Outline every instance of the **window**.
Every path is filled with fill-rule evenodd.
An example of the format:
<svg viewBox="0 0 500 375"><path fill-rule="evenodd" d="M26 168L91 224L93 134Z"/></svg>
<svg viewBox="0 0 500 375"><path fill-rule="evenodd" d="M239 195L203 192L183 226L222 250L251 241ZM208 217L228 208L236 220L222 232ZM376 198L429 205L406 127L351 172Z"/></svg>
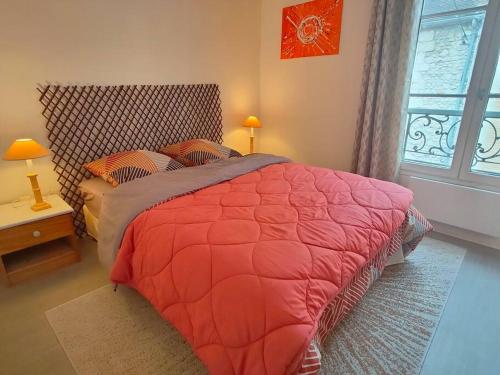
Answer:
<svg viewBox="0 0 500 375"><path fill-rule="evenodd" d="M500 70L498 66L500 39L500 0L425 0L422 13L410 88L403 159L403 169L494 186L500 185Z"/></svg>
<svg viewBox="0 0 500 375"><path fill-rule="evenodd" d="M486 110L482 119L481 127L477 141L471 167L471 172L496 175L500 175L500 65L497 57L497 63L495 75L491 87L490 93L487 98Z"/></svg>

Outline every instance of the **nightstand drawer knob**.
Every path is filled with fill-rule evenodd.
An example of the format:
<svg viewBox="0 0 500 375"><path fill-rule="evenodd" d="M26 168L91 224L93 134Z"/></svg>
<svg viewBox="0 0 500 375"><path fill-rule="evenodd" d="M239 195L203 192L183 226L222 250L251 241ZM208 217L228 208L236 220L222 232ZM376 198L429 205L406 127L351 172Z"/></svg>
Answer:
<svg viewBox="0 0 500 375"><path fill-rule="evenodd" d="M35 231L33 231L33 237L37 238L41 236L41 232L37 230Z"/></svg>

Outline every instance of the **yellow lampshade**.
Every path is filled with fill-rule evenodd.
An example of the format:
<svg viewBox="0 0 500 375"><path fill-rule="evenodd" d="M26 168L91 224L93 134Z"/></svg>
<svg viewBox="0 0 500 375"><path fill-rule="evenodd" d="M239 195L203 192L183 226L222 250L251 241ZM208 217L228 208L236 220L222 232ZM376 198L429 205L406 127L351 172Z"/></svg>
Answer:
<svg viewBox="0 0 500 375"><path fill-rule="evenodd" d="M262 126L260 120L255 116L250 116L246 118L243 125L244 127L255 128L261 128Z"/></svg>
<svg viewBox="0 0 500 375"><path fill-rule="evenodd" d="M16 139L7 150L3 156L3 160L25 160L38 158L43 157L49 155L49 150L44 147L32 139Z"/></svg>

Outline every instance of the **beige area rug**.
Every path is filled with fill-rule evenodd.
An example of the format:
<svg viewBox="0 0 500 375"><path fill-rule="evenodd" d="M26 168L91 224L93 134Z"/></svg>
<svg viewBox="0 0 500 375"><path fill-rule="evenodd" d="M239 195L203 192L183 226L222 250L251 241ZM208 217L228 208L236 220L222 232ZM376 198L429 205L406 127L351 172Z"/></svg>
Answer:
<svg viewBox="0 0 500 375"><path fill-rule="evenodd" d="M465 249L433 239L425 239L404 264L387 267L382 276L348 317L335 330L326 343L323 358L322 374L415 374L419 372L423 359L464 256ZM111 286L105 286L46 312L48 319L77 373L81 375L114 374L206 374L206 370L177 332L168 323L161 319L154 309L137 293L122 286L114 293Z"/></svg>

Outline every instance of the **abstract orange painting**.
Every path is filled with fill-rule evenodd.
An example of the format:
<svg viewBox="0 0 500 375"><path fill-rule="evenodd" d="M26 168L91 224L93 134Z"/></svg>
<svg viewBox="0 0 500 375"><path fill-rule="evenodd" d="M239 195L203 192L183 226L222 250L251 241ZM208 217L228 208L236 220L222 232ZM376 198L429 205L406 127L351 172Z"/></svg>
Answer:
<svg viewBox="0 0 500 375"><path fill-rule="evenodd" d="M340 41L341 23L343 0L316 0L284 8L282 18L282 30L281 59L287 59L311 56L331 55L338 54Z"/></svg>

